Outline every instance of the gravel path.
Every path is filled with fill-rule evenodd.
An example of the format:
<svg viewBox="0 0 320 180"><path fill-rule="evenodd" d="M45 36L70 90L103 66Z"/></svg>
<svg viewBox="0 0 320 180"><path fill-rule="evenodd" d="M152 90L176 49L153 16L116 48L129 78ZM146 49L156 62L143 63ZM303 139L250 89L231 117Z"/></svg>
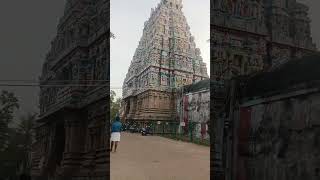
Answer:
<svg viewBox="0 0 320 180"><path fill-rule="evenodd" d="M182 142L156 136L141 136L141 134L122 133L121 140L116 153L111 152L111 180L209 180L210 172L210 148L205 146Z"/></svg>

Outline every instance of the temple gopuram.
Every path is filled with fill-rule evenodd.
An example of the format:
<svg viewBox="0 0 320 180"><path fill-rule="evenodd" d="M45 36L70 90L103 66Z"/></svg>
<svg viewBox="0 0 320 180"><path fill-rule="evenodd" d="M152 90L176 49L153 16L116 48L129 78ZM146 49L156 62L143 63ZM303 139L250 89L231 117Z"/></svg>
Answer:
<svg viewBox="0 0 320 180"><path fill-rule="evenodd" d="M262 70L266 70L270 68L275 68L293 58L298 58L313 52L316 50L316 45L312 42L310 26L310 19L308 16L308 7L301 3L296 2L296 0L255 0L251 1L237 0L233 1L227 0L214 0L211 4L211 14L212 18L211 27L211 53L212 57L211 61L213 66L211 78L215 79L217 78L228 79L240 75L248 75Z"/></svg>
<svg viewBox="0 0 320 180"><path fill-rule="evenodd" d="M109 143L109 136L106 132L105 123L108 112L109 72L109 41L110 36L109 23L109 1L103 0L67 0L64 13L57 27L57 34L51 44L51 48L48 53L44 62L40 79L40 115L37 121L36 136L32 149L32 177L39 180L58 179L76 180L85 179L100 180L109 178L109 155L108 151Z"/></svg>
<svg viewBox="0 0 320 180"><path fill-rule="evenodd" d="M317 52L316 45L312 42L310 23L310 19L308 15L309 8L305 5L294 0L213 0L211 4L211 66L211 84L210 111L211 123L215 125L210 127L211 137L216 137L210 139L214 148L211 148L211 174L213 174L213 179L226 179L230 180L235 179L251 179L246 177L236 177L237 172L244 172L251 176L250 170L258 166L251 164L241 164L238 169L235 168L237 155L228 153L233 151L237 140L232 139L235 137L242 137L238 134L233 134L237 129L237 121L232 119L233 115L228 110L233 111L238 107L234 99L239 97L242 92L246 89L244 87L236 89L234 83L241 80L241 85L245 87L245 85L250 78L261 73L272 73L287 65L294 59L300 59L307 62L309 58L301 58ZM258 180L262 178L273 179L270 177L264 176L260 173L255 175ZM261 79L261 84L267 86L271 84L264 84L264 79ZM280 77L273 79L276 82ZM261 156L253 158L262 159ZM283 179L285 178L279 176L278 179ZM243 169L249 167L249 170ZM266 172L265 168L261 169Z"/></svg>
<svg viewBox="0 0 320 180"><path fill-rule="evenodd" d="M134 55L123 85L123 101L122 105L123 111L123 118L127 121L144 122L149 121L171 121L176 119L176 89L185 85L188 85L208 78L206 66L201 56L200 49L196 47L194 38L190 32L190 28L182 11L183 5L181 0L162 0L155 9L152 8L149 20L144 23L143 35L136 50Z"/></svg>

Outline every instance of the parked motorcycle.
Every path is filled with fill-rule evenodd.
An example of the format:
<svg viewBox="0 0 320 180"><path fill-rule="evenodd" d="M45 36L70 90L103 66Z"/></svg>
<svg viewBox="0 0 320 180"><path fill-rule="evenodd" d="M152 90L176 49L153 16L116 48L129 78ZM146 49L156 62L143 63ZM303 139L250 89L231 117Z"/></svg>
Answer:
<svg viewBox="0 0 320 180"><path fill-rule="evenodd" d="M127 130L127 126L126 125L122 126L121 132L122 131L126 131Z"/></svg>
<svg viewBox="0 0 320 180"><path fill-rule="evenodd" d="M147 128L142 128L141 132L142 136L153 135L152 129L149 127L145 127Z"/></svg>
<svg viewBox="0 0 320 180"><path fill-rule="evenodd" d="M132 125L129 129L129 130L131 133L135 133L139 132L139 129L133 126Z"/></svg>

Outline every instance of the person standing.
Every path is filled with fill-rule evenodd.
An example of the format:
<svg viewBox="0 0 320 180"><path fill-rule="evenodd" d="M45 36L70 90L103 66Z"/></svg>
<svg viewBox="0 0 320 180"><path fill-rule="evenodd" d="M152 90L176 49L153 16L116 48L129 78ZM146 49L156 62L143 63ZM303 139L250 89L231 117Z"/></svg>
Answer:
<svg viewBox="0 0 320 180"><path fill-rule="evenodd" d="M120 121L120 119L118 115L117 115L114 122L112 123L111 136L111 153L113 149L113 145L114 147L114 152L116 152L118 145L119 141L120 143L120 139L121 133L120 135L122 124Z"/></svg>

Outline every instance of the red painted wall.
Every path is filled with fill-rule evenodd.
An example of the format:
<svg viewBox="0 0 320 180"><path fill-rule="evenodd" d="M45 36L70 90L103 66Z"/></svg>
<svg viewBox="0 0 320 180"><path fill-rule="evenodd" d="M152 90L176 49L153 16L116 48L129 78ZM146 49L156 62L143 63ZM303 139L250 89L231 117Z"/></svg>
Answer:
<svg viewBox="0 0 320 180"><path fill-rule="evenodd" d="M249 134L251 126L251 108L240 108L240 119L238 133L238 142L237 151L238 155L237 164L237 180L248 180L247 177L247 175L245 167L247 167L247 165L245 163L245 157L248 153L249 149Z"/></svg>

